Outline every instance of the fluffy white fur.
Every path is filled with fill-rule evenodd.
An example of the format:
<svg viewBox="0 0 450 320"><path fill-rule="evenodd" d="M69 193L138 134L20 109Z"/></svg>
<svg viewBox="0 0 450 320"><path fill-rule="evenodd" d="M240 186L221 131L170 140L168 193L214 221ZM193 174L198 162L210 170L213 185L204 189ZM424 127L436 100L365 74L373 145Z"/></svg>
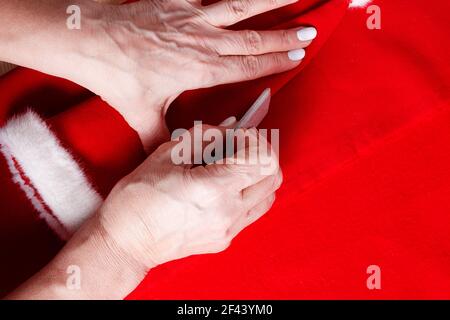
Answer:
<svg viewBox="0 0 450 320"><path fill-rule="evenodd" d="M7 162L10 171L12 175L12 181L18 184L29 200L35 209L39 214L40 218L44 219L50 227L60 238L65 240L69 237L68 233L43 205L38 198L34 189L24 181L13 160L12 154L6 146L0 144L0 150L3 154Z"/></svg>
<svg viewBox="0 0 450 320"><path fill-rule="evenodd" d="M364 7L368 5L372 0L351 0L349 7L351 8Z"/></svg>
<svg viewBox="0 0 450 320"><path fill-rule="evenodd" d="M26 194L36 209L54 230L63 238L68 238L57 226L57 222L45 209L36 197L35 192L31 187L26 185L12 162L12 157L16 160L23 172L29 179L45 203L64 226L70 235L75 232L79 227L101 204L102 199L92 187L79 166L70 154L60 144L55 136L41 119L32 110L10 120L0 131L0 138L1 150L8 161L11 172L15 180Z"/></svg>

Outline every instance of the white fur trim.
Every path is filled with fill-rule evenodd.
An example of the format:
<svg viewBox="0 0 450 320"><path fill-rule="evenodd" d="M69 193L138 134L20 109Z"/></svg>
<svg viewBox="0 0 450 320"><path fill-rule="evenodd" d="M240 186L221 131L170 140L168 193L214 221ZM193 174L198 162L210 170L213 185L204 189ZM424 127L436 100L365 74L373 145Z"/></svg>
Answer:
<svg viewBox="0 0 450 320"><path fill-rule="evenodd" d="M0 131L0 138L1 150L8 162L14 181L19 184L36 209L40 214L60 237L67 239L69 235L75 232L86 219L98 208L102 201L101 197L92 187L74 159L61 145L55 136L41 119L34 112L29 111L10 120ZM31 182L31 186L27 185L13 161L16 161L23 173ZM44 204L39 201L39 197L43 200ZM47 205L51 212L45 208Z"/></svg>
<svg viewBox="0 0 450 320"><path fill-rule="evenodd" d="M368 5L372 0L351 0L349 7L351 8L364 7Z"/></svg>
<svg viewBox="0 0 450 320"><path fill-rule="evenodd" d="M39 199L37 194L34 188L26 183L16 166L12 155L8 148L4 145L0 145L0 150L3 154L5 158L12 176L12 181L18 184L42 219L44 219L51 228L56 232L59 237L66 240L69 236L68 232L62 226L55 218L45 207Z"/></svg>

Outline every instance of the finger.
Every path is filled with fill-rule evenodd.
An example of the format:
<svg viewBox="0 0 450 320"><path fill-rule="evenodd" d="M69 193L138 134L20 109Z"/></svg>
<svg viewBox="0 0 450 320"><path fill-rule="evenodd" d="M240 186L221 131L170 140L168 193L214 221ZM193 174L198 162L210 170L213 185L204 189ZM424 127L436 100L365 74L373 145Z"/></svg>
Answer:
<svg viewBox="0 0 450 320"><path fill-rule="evenodd" d="M273 53L256 56L236 56L222 57L223 61L222 66L216 66L223 69L220 79L214 79L221 84L251 80L278 73L290 70L299 65L305 56L304 48L282 53Z"/></svg>
<svg viewBox="0 0 450 320"><path fill-rule="evenodd" d="M193 168L192 176L198 179L204 179L210 182L218 185L222 185L226 188L233 191L239 191L257 183L269 175L275 174L279 168L278 157L273 149L267 150L268 144L264 138L259 135L256 129L240 129L234 131L234 137L236 137L236 143L237 149L235 153L216 162L203 167ZM264 142L265 150L260 149Z"/></svg>
<svg viewBox="0 0 450 320"><path fill-rule="evenodd" d="M240 216L235 222L228 230L228 238L232 239L243 230L258 220L266 213L267 213L272 206L276 198L275 193L273 193L259 203L251 209L245 214Z"/></svg>
<svg viewBox="0 0 450 320"><path fill-rule="evenodd" d="M264 199L268 197L277 190L278 190L282 183L283 179L281 170L277 170L279 171L274 175L269 176L265 178L256 184L248 187L242 191L242 198L246 207L249 208L253 208Z"/></svg>
<svg viewBox="0 0 450 320"><path fill-rule="evenodd" d="M317 35L316 29L312 27L286 30L262 31L247 30L243 31L229 31L223 32L208 41L215 49L219 55L259 55L267 53L279 52L283 52L296 49L306 48Z"/></svg>
<svg viewBox="0 0 450 320"><path fill-rule="evenodd" d="M236 117L232 116L226 119L221 123L220 124L219 126L230 128L232 128L237 122L237 121Z"/></svg>
<svg viewBox="0 0 450 320"><path fill-rule="evenodd" d="M179 139L181 137L180 136L192 134L195 126L194 124L194 127L188 130L189 129L180 128L173 131L171 135L171 140L175 141ZM237 121L236 117L232 116L231 116L222 121L218 126L219 127L232 127ZM212 126L204 124L203 123L203 127L208 128L212 128Z"/></svg>
<svg viewBox="0 0 450 320"><path fill-rule="evenodd" d="M216 136L225 137L227 128L232 128L238 120L233 116L226 119L217 127L201 123L196 125L190 129L178 129L172 132L171 141L162 144L151 154L148 161L152 161L153 164L166 165L179 165L188 168L190 168L195 165L199 165L203 164L203 152L206 146L212 144L222 149L223 144L218 140L211 141L205 138L208 136L207 132L216 134Z"/></svg>
<svg viewBox="0 0 450 320"><path fill-rule="evenodd" d="M203 12L205 13L209 23L215 26L221 27L225 27L259 14L297 2L299 0L276 0L278 1L270 0L223 0L203 8Z"/></svg>

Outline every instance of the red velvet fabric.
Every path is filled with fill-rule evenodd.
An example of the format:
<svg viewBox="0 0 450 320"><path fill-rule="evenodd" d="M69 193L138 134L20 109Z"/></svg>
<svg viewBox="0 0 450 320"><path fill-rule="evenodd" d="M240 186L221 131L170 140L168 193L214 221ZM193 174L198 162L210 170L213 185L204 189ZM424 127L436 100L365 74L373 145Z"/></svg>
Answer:
<svg viewBox="0 0 450 320"><path fill-rule="evenodd" d="M320 36L307 51L307 58L297 70L251 82L186 93L171 106L167 119L170 128L191 126L193 120L201 119L214 124L231 115L240 115L265 87L270 86L275 93L270 112L262 127L280 129L281 160L285 181L273 210L236 238L225 253L192 257L163 265L151 271L146 279L129 297L134 299L181 298L450 298L449 219L450 173L450 131L448 46L445 41L449 26L446 14L450 9L447 1L423 2L375 0L382 12L382 30L368 30L366 26L367 13L363 9L346 10L347 1L311 1L299 11L280 10L277 14L247 22L258 26L277 27L293 11L291 25L310 24L317 27ZM63 143L75 155L101 194L105 196L116 181L145 158L137 136L114 110L84 90L68 82L23 69L19 69L0 79L0 122L29 105L40 110ZM43 223L37 223L31 207L10 201L21 197L19 189L9 181L6 165L0 161L1 196L0 253L4 262L0 267L0 286L4 292L42 266L57 250L60 244ZM381 266L382 290L368 290L366 286L366 267L373 264Z"/></svg>

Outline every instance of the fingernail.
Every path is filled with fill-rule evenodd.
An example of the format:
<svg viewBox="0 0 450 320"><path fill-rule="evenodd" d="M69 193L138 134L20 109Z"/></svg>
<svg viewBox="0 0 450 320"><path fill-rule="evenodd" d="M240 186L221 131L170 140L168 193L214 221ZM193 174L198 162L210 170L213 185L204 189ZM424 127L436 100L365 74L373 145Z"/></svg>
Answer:
<svg viewBox="0 0 450 320"><path fill-rule="evenodd" d="M291 61L297 61L302 60L305 56L306 53L304 49L295 49L297 50L292 50L288 52L288 56Z"/></svg>
<svg viewBox="0 0 450 320"><path fill-rule="evenodd" d="M316 28L312 27L306 27L308 28L303 28L297 31L297 36L300 41L309 41L315 39L317 35L317 31Z"/></svg>
<svg viewBox="0 0 450 320"><path fill-rule="evenodd" d="M237 121L236 117L232 116L226 119L221 123L220 122L220 126L229 126L233 124Z"/></svg>

